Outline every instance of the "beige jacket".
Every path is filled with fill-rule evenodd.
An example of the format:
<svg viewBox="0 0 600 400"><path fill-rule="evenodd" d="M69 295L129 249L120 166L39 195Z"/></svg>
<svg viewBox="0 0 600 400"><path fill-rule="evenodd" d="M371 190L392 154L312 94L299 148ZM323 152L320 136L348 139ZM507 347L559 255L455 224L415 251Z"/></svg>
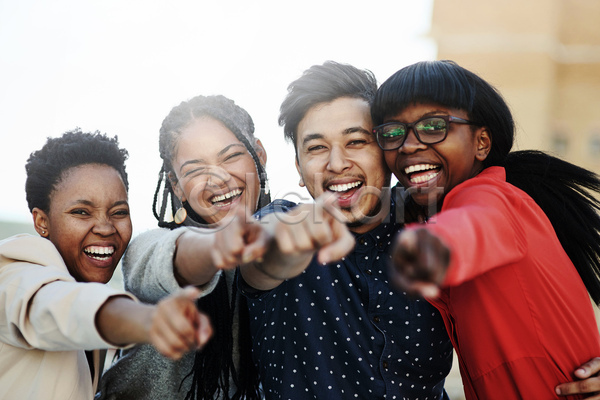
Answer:
<svg viewBox="0 0 600 400"><path fill-rule="evenodd" d="M113 347L102 339L95 327L95 314L110 296L126 294L99 283L77 283L69 273L59 253L49 240L31 235L17 235L0 242L0 400L11 400L41 399L48 400L76 400L93 399L100 369L99 351L94 351L94 362L97 367L94 382L83 350L102 349Z"/></svg>

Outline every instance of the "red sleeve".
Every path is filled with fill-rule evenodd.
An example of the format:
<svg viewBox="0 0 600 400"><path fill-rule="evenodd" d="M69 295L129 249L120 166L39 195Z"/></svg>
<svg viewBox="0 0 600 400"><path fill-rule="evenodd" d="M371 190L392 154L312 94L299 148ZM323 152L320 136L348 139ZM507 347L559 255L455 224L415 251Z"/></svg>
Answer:
<svg viewBox="0 0 600 400"><path fill-rule="evenodd" d="M494 268L513 263L523 258L526 252L527 245L519 215L521 207L521 197L517 195L515 188L505 182L478 177L469 180L458 186L446 196L442 210L425 225L430 232L440 237L450 250L451 260L443 286L453 286L469 280Z"/></svg>

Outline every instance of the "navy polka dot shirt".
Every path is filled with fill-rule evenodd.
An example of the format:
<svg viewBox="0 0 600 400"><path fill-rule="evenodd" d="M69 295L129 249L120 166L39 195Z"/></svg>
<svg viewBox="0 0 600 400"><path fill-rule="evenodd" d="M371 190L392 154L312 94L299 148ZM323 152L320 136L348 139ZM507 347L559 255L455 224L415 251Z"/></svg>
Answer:
<svg viewBox="0 0 600 400"><path fill-rule="evenodd" d="M442 384L451 367L452 348L442 320L436 309L424 300L412 299L389 287L387 274L388 250L393 238L402 225L395 223L385 223L365 234L356 236L356 248L350 255L340 261L323 266L314 260L300 276L286 281L271 291L251 294L243 279L239 281L240 291L248 296L254 357L258 364L266 399L448 399ZM279 201L276 207L289 206L293 203Z"/></svg>

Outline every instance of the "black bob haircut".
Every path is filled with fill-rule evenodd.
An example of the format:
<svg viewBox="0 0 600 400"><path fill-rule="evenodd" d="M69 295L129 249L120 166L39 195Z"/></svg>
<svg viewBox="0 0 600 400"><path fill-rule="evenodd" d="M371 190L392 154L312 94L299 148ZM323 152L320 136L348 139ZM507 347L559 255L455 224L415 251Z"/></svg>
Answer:
<svg viewBox="0 0 600 400"><path fill-rule="evenodd" d="M46 212L49 211L51 194L61 180L64 172L71 168L87 164L102 164L114 168L120 175L128 191L128 180L125 165L129 152L119 147L118 137L110 138L97 131L93 133L85 133L78 128L66 132L58 138L48 138L44 146L30 155L25 166L27 175L25 189L28 206L30 211L36 207Z"/></svg>
<svg viewBox="0 0 600 400"><path fill-rule="evenodd" d="M477 75L451 61L444 60L440 61L425 61L410 65L396 72L381 85L373 101L371 112L374 125L379 125L408 106L419 103L434 103L445 107L463 110L468 113L468 119L476 125L487 127L488 131L492 138L492 149L484 163L484 167L495 165L500 165L512 148L515 134L515 128L513 118L509 108L504 99L496 89Z"/></svg>
<svg viewBox="0 0 600 400"><path fill-rule="evenodd" d="M477 75L451 61L444 60L419 62L400 69L381 85L373 101L371 111L374 125L381 124L411 105L421 103L441 105L448 108L466 111L469 119L476 125L486 127L492 139L492 148L483 166L501 166L506 169L506 181L527 193L540 207L549 219L562 246L576 268L594 302L600 306L600 200L600 177L593 172L543 152L534 150L511 151L515 135L514 120L507 104L495 88Z"/></svg>

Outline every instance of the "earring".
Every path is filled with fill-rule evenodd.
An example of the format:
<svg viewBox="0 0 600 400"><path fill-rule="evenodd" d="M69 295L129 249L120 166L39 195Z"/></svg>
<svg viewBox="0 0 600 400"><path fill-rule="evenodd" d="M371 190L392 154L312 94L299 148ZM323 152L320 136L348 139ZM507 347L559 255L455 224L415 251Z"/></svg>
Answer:
<svg viewBox="0 0 600 400"><path fill-rule="evenodd" d="M181 224L187 217L187 212L185 208L181 207L176 211L176 212L174 216L174 222L177 224Z"/></svg>
<svg viewBox="0 0 600 400"><path fill-rule="evenodd" d="M42 234L46 234L46 231L44 230L42 230Z"/></svg>

